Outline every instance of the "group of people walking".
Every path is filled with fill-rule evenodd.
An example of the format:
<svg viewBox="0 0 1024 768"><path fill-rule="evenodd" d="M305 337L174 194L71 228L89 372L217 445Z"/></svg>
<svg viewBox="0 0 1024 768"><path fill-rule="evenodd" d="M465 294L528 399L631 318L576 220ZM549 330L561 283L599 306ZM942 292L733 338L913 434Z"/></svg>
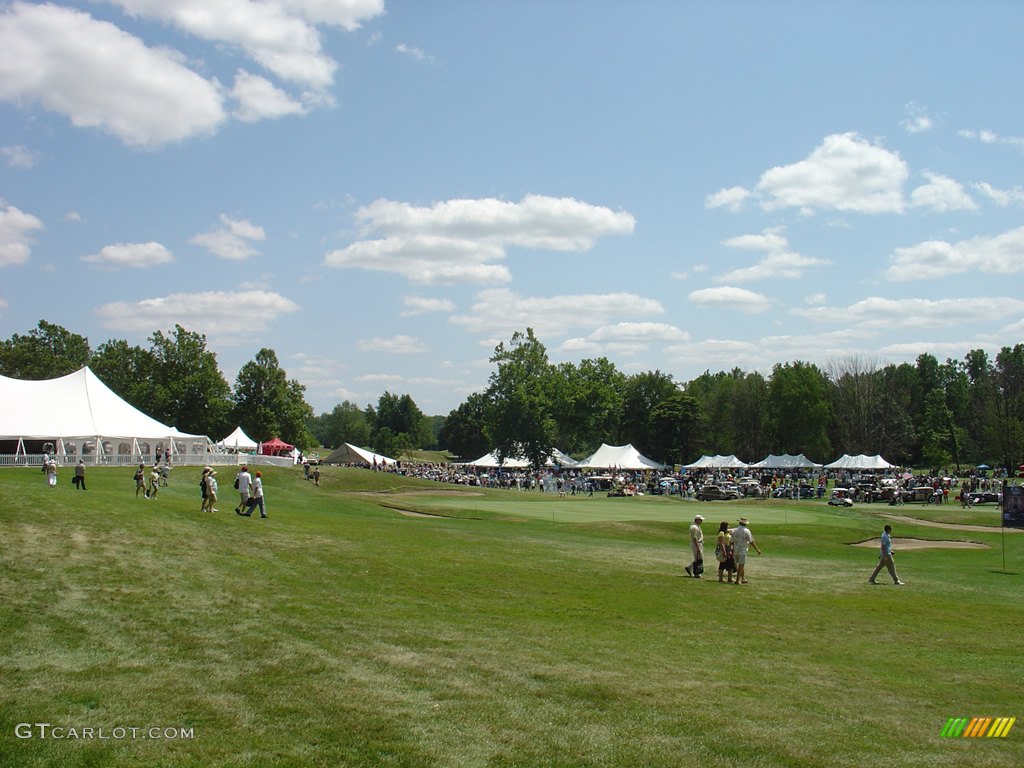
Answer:
<svg viewBox="0 0 1024 768"><path fill-rule="evenodd" d="M721 521L716 541L715 556L718 566L718 581L747 585L745 567L748 550L752 547L758 554L762 554L748 525L747 517L740 517L737 526L731 530L727 521ZM704 566L703 532L701 526L705 518L698 514L689 528L690 547L693 561L684 569L689 577L702 578Z"/></svg>

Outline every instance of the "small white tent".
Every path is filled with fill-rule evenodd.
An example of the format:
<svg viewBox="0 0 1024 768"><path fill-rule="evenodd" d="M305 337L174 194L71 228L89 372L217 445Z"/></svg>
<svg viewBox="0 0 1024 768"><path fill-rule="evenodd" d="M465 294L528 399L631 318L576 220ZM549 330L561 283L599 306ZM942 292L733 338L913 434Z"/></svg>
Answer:
<svg viewBox="0 0 1024 768"><path fill-rule="evenodd" d="M845 454L832 463L825 465L824 469L871 470L878 470L895 468L896 465L891 464L879 455L869 456L863 454L854 456Z"/></svg>
<svg viewBox="0 0 1024 768"><path fill-rule="evenodd" d="M492 451L473 461L463 462L464 465L485 468L502 468L506 469L525 468L531 466L530 461L522 457L506 457L504 461L499 460L496 453ZM550 467L558 466L565 467L574 467L578 464L568 455L556 448L552 448L550 454L545 462L545 466Z"/></svg>
<svg viewBox="0 0 1024 768"><path fill-rule="evenodd" d="M16 446L14 453L26 455L34 443L52 443L54 452L59 457L83 458L87 461L126 462L145 460L159 449L173 457L190 454L206 454L211 441L206 436L189 434L163 424L130 405L103 383L87 366L75 372L53 379L37 381L21 380L0 376L0 440Z"/></svg>
<svg viewBox="0 0 1024 768"><path fill-rule="evenodd" d="M345 443L320 462L324 464L342 464L391 465L397 464L396 460L353 445L349 443Z"/></svg>
<svg viewBox="0 0 1024 768"><path fill-rule="evenodd" d="M743 469L749 466L740 460L734 455L713 455L715 456L704 455L694 462L690 464L684 465L684 469Z"/></svg>
<svg viewBox="0 0 1024 768"><path fill-rule="evenodd" d="M642 455L630 444L619 446L610 446L603 443L596 452L578 463L578 468L601 469L623 469L632 470L655 469L664 469L664 465Z"/></svg>
<svg viewBox="0 0 1024 768"><path fill-rule="evenodd" d="M803 454L798 455L782 454L784 455L770 455L759 462L749 465L750 468L765 469L791 469L814 468L821 468L822 465L811 461Z"/></svg>
<svg viewBox="0 0 1024 768"><path fill-rule="evenodd" d="M254 451L258 447L258 443L250 438L239 425L232 433L217 443L218 447L230 450L241 451Z"/></svg>

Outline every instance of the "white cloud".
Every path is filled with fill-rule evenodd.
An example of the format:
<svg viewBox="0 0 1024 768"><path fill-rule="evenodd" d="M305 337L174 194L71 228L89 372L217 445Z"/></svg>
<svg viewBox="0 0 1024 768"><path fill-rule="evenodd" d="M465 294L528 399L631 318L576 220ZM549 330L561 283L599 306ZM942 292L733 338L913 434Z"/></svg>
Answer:
<svg viewBox="0 0 1024 768"><path fill-rule="evenodd" d="M360 350L396 354L408 354L428 351L423 342L416 338L405 335L397 335L390 338L378 338L358 340L356 345Z"/></svg>
<svg viewBox="0 0 1024 768"><path fill-rule="evenodd" d="M97 253L82 257L82 261L102 267L113 269L126 268L143 268L174 262L173 255L161 244L154 242L145 243L119 243L106 246Z"/></svg>
<svg viewBox="0 0 1024 768"><path fill-rule="evenodd" d="M511 281L511 275L505 266L489 263L504 258L504 249L499 245L432 235L413 235L358 242L327 254L324 262L327 267L350 268L396 273L420 284L505 283Z"/></svg>
<svg viewBox="0 0 1024 768"><path fill-rule="evenodd" d="M916 102L911 102L906 105L906 116L901 122L902 127L910 134L915 134L929 131L933 126L933 121L928 115L924 107Z"/></svg>
<svg viewBox="0 0 1024 768"><path fill-rule="evenodd" d="M206 233L196 235L191 238L189 242L202 246L212 254L225 259L243 261L260 253L252 247L251 243L265 240L265 234L263 228L244 219L233 219L222 213L220 217L221 227Z"/></svg>
<svg viewBox="0 0 1024 768"><path fill-rule="evenodd" d="M396 51L397 51L417 61L422 61L433 62L435 58L417 47L408 45L401 43L396 46Z"/></svg>
<svg viewBox="0 0 1024 768"><path fill-rule="evenodd" d="M756 188L763 196L763 206L769 210L792 207L808 210L827 209L865 213L898 213L904 210L902 187L908 176L907 164L897 154L870 143L853 133L831 134L804 160L790 165L776 167L764 172Z"/></svg>
<svg viewBox="0 0 1024 768"><path fill-rule="evenodd" d="M0 157L4 158L9 168L26 169L34 167L39 154L21 145L10 146L0 147Z"/></svg>
<svg viewBox="0 0 1024 768"><path fill-rule="evenodd" d="M752 195L751 191L741 186L737 186L727 189L723 189L716 193L707 196L705 200L705 206L707 209L726 208L734 212L741 210L746 200Z"/></svg>
<svg viewBox="0 0 1024 768"><path fill-rule="evenodd" d="M665 311L659 302L632 294L623 293L574 295L545 297L525 297L506 289L488 289L478 293L472 306L467 314L450 318L450 322L464 327L471 332L488 336L485 342L506 339L514 332L532 327L540 339L561 336L575 328L592 327L596 321L612 321L618 318L642 318L661 314Z"/></svg>
<svg viewBox="0 0 1024 768"><path fill-rule="evenodd" d="M862 329L882 330L896 328L921 328L954 327L973 322L991 322L1003 318L1017 316L1024 312L1024 300L1005 297L987 297L984 301L974 298L934 299L891 299L880 297L869 297L846 307L831 307L799 308L791 310L792 314L823 322L839 322Z"/></svg>
<svg viewBox="0 0 1024 768"><path fill-rule="evenodd" d="M1024 205L1024 188L1018 185L1009 190L1001 190L993 187L989 184L985 182L973 183L972 187L987 197L1000 207L1005 207L1012 204L1017 205Z"/></svg>
<svg viewBox="0 0 1024 768"><path fill-rule="evenodd" d="M440 312L450 313L455 311L456 308L454 303L447 299L441 299L412 296L407 296L403 298L403 305L408 308L400 314L404 317L421 315L429 313Z"/></svg>
<svg viewBox="0 0 1024 768"><path fill-rule="evenodd" d="M689 334L675 326L663 323L643 322L621 322L616 324L601 326L586 337L568 339L559 347L560 351L598 355L612 352L622 355L634 354L645 349L652 343L679 343L689 340Z"/></svg>
<svg viewBox="0 0 1024 768"><path fill-rule="evenodd" d="M938 212L943 212L953 210L976 210L979 206L965 191L962 185L954 180L935 173L926 172L923 174L929 183L916 188L911 194L911 205L918 207L927 207Z"/></svg>
<svg viewBox="0 0 1024 768"><path fill-rule="evenodd" d="M805 256L790 250L788 240L782 236L782 228L765 229L761 235L742 235L725 240L722 244L730 248L765 252L765 256L754 266L732 270L715 278L716 282L744 282L768 279L791 279L800 278L808 268L830 264L828 260Z"/></svg>
<svg viewBox="0 0 1024 768"><path fill-rule="evenodd" d="M693 304L702 307L736 310L750 314L757 314L768 310L771 306L770 300L762 294L731 286L722 286L724 287L702 289L691 292L688 297Z"/></svg>
<svg viewBox="0 0 1024 768"><path fill-rule="evenodd" d="M46 109L66 116L75 126L97 128L115 136L130 145L152 147L214 132L225 119L219 85L204 79L180 63L179 55L169 50L148 48L142 41L107 22L98 21L81 11L50 5L38 5L16 2L0 18L0 99L20 105L37 103Z"/></svg>
<svg viewBox="0 0 1024 768"><path fill-rule="evenodd" d="M632 233L635 221L631 215L571 199L529 195L517 204L494 199L446 201L427 208L382 199L358 209L355 215L362 222L364 234L383 234L381 239L360 241L327 254L324 262L327 266L393 272L419 283L431 284L479 283L490 284L510 282L511 274L507 268L492 263L504 259L508 246L561 251L586 251L603 235Z"/></svg>
<svg viewBox="0 0 1024 768"><path fill-rule="evenodd" d="M45 229L40 219L13 206L7 205L0 199L0 248L0 268L27 263L30 254L31 232Z"/></svg>
<svg viewBox="0 0 1024 768"><path fill-rule="evenodd" d="M236 74L235 84L230 96L239 104L233 115L242 122L254 122L265 119L272 119L291 114L306 114L307 110L305 106L291 98L286 92L278 88L265 78L250 73L240 69Z"/></svg>
<svg viewBox="0 0 1024 768"><path fill-rule="evenodd" d="M384 0L276 0L280 5L313 23L340 27L348 31L353 31L362 27L362 22L367 21L385 12Z"/></svg>
<svg viewBox="0 0 1024 768"><path fill-rule="evenodd" d="M954 243L943 241L926 241L910 247L896 249L890 257L891 264L885 274L892 281L930 280L968 271L976 271L993 274L1012 274L1024 270L1024 226L993 237L979 237Z"/></svg>
<svg viewBox="0 0 1024 768"><path fill-rule="evenodd" d="M990 130L979 130L967 129L959 131L959 136L972 140L976 140L984 144L1002 144L1020 147L1024 147L1024 137L1006 136L1001 136Z"/></svg>
<svg viewBox="0 0 1024 768"><path fill-rule="evenodd" d="M236 344L251 341L254 333L264 330L279 317L300 309L296 303L277 293L268 291L222 292L181 293L133 302L118 302L106 304L97 308L96 313L105 327L121 333L147 335L155 329L168 328L184 323L190 330L205 334L209 340L222 344Z"/></svg>

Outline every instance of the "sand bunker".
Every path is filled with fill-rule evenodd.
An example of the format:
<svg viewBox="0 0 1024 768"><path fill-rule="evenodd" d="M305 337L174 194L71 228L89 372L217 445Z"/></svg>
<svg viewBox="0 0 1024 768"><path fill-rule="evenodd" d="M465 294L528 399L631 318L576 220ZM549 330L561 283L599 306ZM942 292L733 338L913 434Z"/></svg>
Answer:
<svg viewBox="0 0 1024 768"><path fill-rule="evenodd" d="M894 551L901 551L932 548L965 549L989 549L989 545L979 542L956 540L931 540L911 538L892 538L892 546ZM878 549L880 545L880 538L875 538L864 541L853 543L852 546Z"/></svg>
<svg viewBox="0 0 1024 768"><path fill-rule="evenodd" d="M1007 528L1003 529L998 525L989 526L935 522L901 515L884 514L883 517L902 523L911 524L916 526L940 528L949 530L953 530L977 532L998 533L1002 530L1014 533L1024 532L1024 529Z"/></svg>

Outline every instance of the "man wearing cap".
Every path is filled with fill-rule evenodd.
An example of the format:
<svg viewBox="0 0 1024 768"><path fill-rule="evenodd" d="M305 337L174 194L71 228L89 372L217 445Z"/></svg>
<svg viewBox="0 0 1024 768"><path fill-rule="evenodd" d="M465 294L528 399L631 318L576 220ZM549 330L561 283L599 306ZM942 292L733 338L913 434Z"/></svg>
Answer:
<svg viewBox="0 0 1024 768"><path fill-rule="evenodd" d="M748 519L742 516L738 522L738 527L733 530L732 535L735 562L737 569L737 578L735 584L748 584L745 575L745 564L748 547L752 546L758 554L762 554L755 541L752 533L748 527Z"/></svg>
<svg viewBox="0 0 1024 768"><path fill-rule="evenodd" d="M236 507L235 512L240 514L244 510L248 503L250 492L250 486L252 482L252 478L248 470L246 465L243 465L237 475L233 486L238 490L240 501L239 505Z"/></svg>
<svg viewBox="0 0 1024 768"><path fill-rule="evenodd" d="M700 578L703 571L703 534L700 524L704 521L704 516L697 514L689 529L690 546L693 557L693 562L684 568L688 575L696 578Z"/></svg>

